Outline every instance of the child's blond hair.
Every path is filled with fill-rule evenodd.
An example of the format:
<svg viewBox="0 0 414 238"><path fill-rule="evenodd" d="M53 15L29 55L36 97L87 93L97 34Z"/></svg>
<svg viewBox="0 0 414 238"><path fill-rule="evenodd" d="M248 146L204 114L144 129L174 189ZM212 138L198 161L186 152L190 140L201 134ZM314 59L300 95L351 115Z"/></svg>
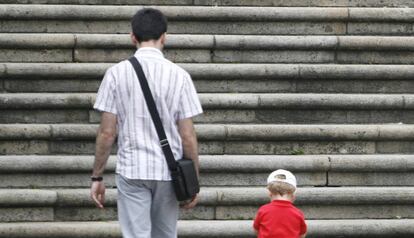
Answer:
<svg viewBox="0 0 414 238"><path fill-rule="evenodd" d="M296 189L295 187L290 184L284 182L276 181L274 182L272 182L267 185L267 189L274 195L280 195L282 196L287 195L291 195L295 193Z"/></svg>

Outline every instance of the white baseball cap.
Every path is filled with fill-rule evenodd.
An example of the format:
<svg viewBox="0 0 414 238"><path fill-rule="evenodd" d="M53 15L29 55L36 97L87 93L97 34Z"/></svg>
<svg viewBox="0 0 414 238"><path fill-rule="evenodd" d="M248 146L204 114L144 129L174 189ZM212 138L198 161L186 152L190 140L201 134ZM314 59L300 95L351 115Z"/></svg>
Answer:
<svg viewBox="0 0 414 238"><path fill-rule="evenodd" d="M284 182L289 184L296 188L297 186L297 184L295 176L290 172L286 170L281 169L277 169L279 170L274 171L268 176L267 180L267 184L269 184L273 182Z"/></svg>

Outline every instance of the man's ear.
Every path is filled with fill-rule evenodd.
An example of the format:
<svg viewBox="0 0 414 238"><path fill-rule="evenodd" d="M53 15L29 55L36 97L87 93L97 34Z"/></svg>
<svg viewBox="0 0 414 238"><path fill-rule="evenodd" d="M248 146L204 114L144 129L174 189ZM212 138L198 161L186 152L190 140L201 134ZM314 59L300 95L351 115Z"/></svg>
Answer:
<svg viewBox="0 0 414 238"><path fill-rule="evenodd" d="M166 34L166 32L162 34L160 38L162 45L165 45L166 39L167 32Z"/></svg>
<svg viewBox="0 0 414 238"><path fill-rule="evenodd" d="M131 40L135 47L136 45L137 47L138 41L135 36L131 31L130 34Z"/></svg>

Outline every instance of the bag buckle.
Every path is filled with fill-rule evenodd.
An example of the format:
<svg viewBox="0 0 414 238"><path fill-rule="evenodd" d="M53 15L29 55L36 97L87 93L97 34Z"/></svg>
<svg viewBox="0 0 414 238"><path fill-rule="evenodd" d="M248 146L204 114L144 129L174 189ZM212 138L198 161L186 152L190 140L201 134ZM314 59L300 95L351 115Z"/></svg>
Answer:
<svg viewBox="0 0 414 238"><path fill-rule="evenodd" d="M165 146L169 145L169 143L167 139L162 139L164 140L160 140L160 143L161 147L165 147Z"/></svg>

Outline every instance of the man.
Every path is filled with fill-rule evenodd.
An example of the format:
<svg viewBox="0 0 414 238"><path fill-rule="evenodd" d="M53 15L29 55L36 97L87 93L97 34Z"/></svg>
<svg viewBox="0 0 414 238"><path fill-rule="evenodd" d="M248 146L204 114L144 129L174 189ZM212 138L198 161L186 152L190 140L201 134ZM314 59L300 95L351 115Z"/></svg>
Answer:
<svg viewBox="0 0 414 238"><path fill-rule="evenodd" d="M92 177L91 197L99 208L103 208L105 193L105 186L102 180L103 172L118 130L118 144L116 178L118 193L118 216L124 238L162 238L177 237L178 204L171 181L170 172L160 145L156 130L150 115L137 77L132 65L126 60L108 69L100 86L94 108L102 112L101 123L97 134L95 160ZM196 136L191 118L203 112L195 89L190 76L187 72L163 57L162 50L166 41L167 21L163 14L158 10L147 8L137 12L132 19L132 27L131 40L139 48L134 55L141 64L151 90L171 147L176 159L182 158L183 154L187 158L194 160L198 175L198 148ZM190 209L196 205L197 200L195 196L185 207Z"/></svg>

